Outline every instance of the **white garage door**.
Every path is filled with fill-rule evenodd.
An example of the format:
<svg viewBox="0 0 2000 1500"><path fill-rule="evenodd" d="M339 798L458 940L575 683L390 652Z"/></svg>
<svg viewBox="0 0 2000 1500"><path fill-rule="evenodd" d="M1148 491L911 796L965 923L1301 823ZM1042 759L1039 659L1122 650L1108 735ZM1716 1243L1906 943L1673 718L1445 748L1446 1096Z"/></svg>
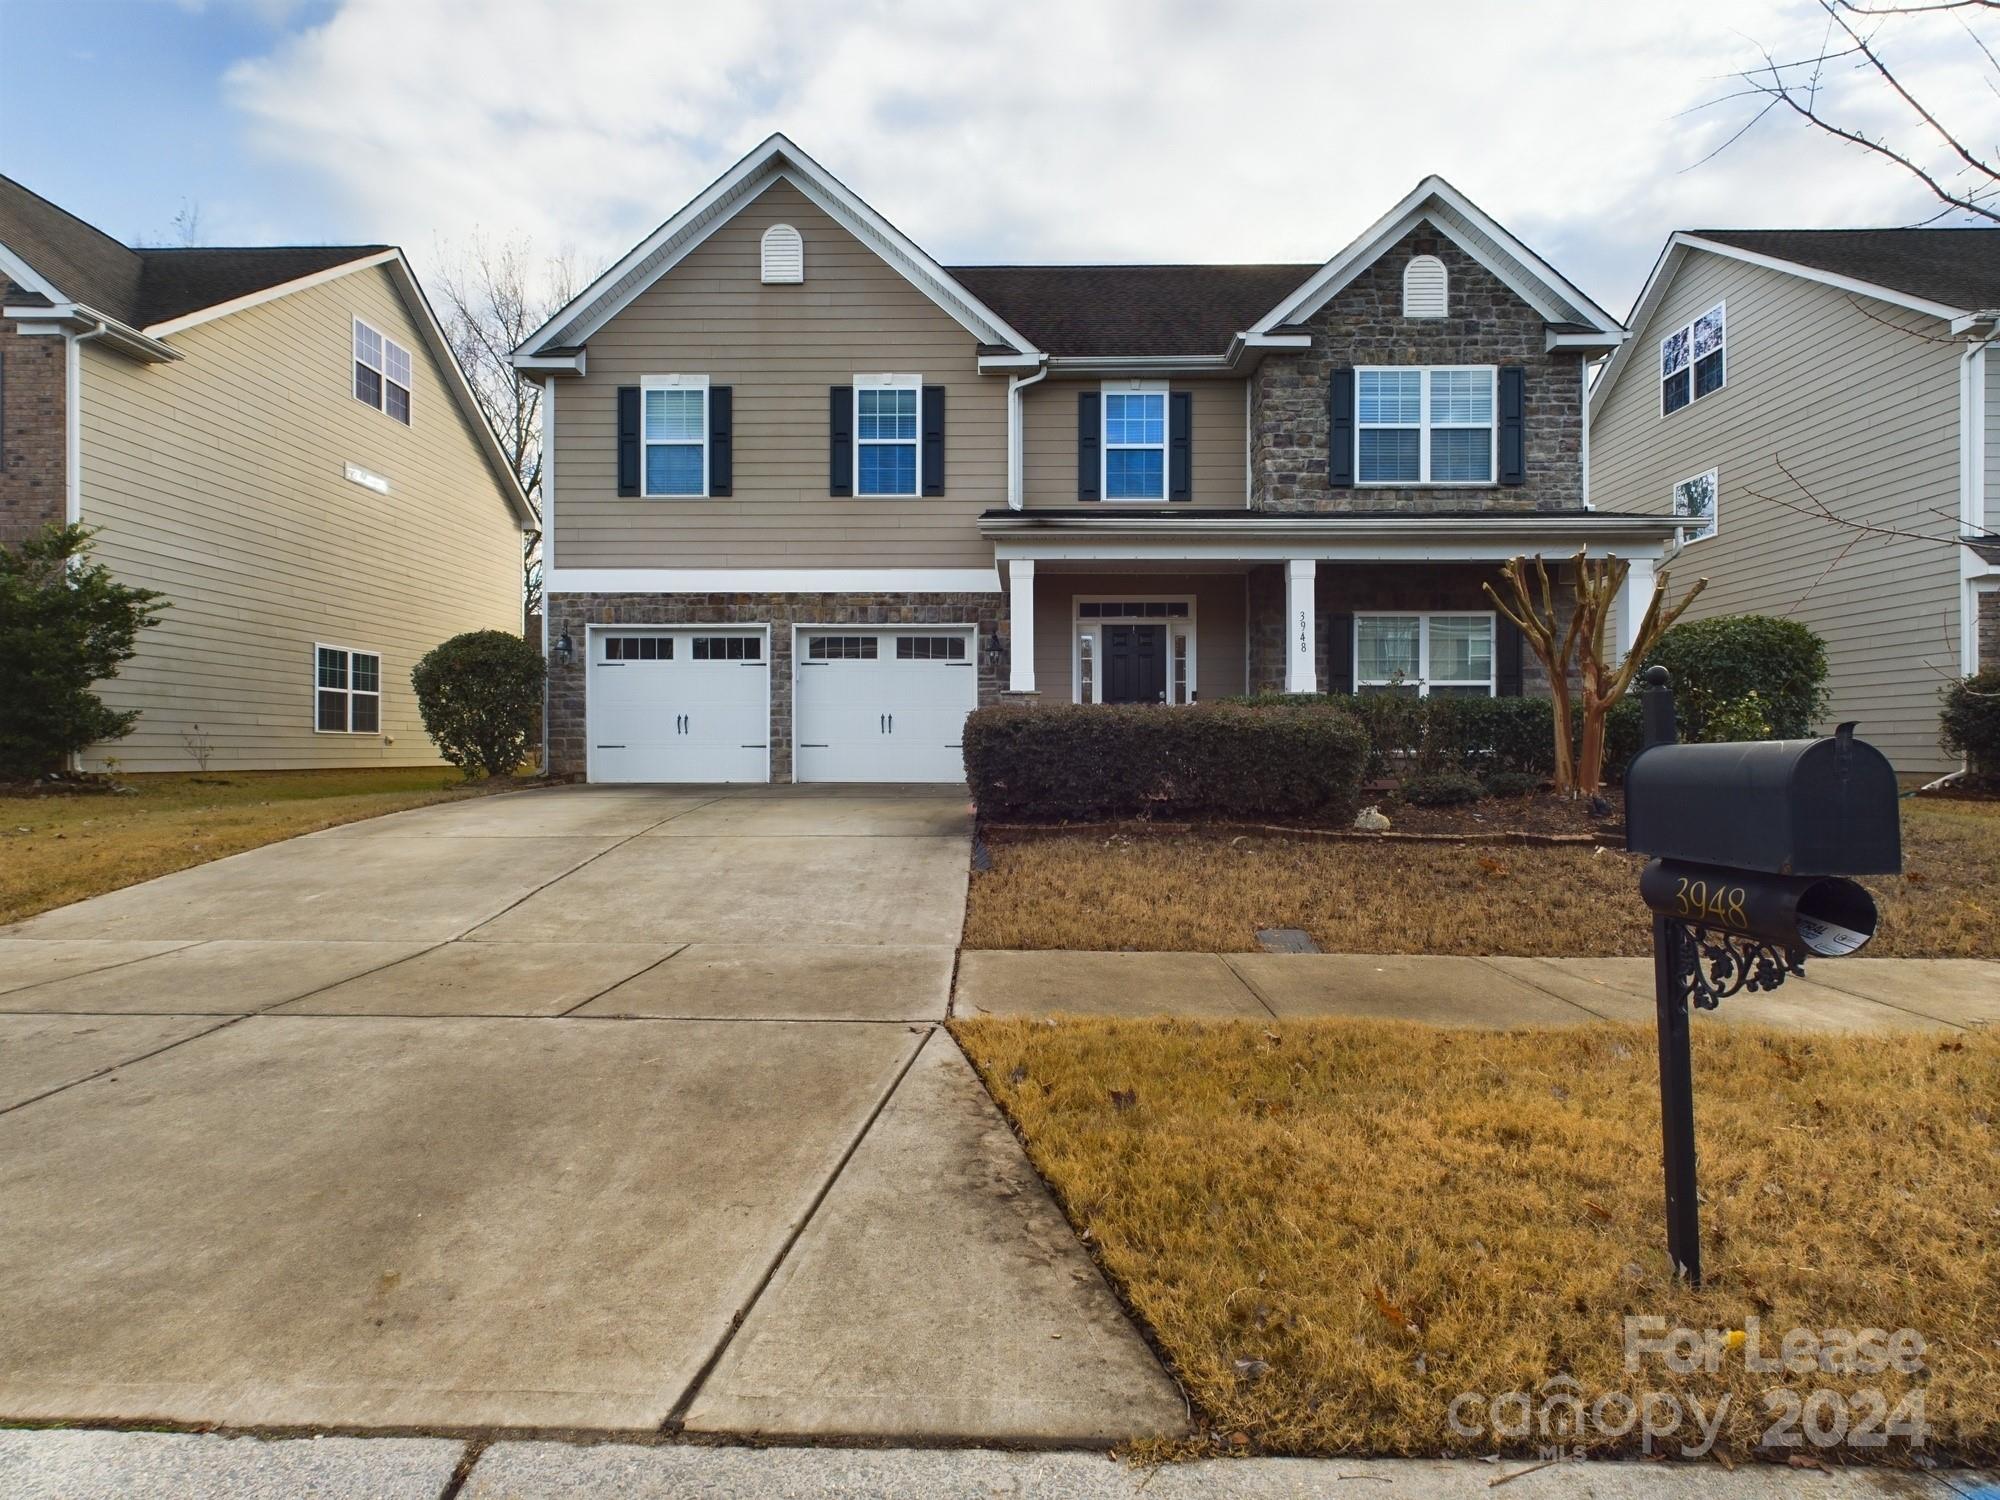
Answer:
<svg viewBox="0 0 2000 1500"><path fill-rule="evenodd" d="M591 631L587 708L590 779L594 782L763 782L768 780L769 652L763 633L709 629L642 630L618 627Z"/></svg>
<svg viewBox="0 0 2000 1500"><path fill-rule="evenodd" d="M890 630L838 626L802 629L797 633L796 779L800 781L905 782L963 782L962 735L965 716L978 702L975 627Z"/></svg>

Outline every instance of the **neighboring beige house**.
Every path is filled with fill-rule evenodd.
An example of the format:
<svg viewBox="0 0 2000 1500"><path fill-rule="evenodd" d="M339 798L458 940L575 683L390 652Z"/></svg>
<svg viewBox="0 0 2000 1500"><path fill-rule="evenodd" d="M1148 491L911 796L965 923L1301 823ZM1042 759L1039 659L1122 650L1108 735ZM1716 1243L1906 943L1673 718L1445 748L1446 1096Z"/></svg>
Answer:
<svg viewBox="0 0 2000 1500"><path fill-rule="evenodd" d="M1987 229L1684 231L1671 237L1632 314L1633 340L1613 357L1593 389L1589 411L1594 500L1611 508L1686 514L1675 578L1709 577L1692 617L1755 612L1798 619L1828 641L1832 698L1827 723L1859 719L1860 731L1909 775L1955 769L1937 746L1938 690L1952 677L2000 662L2000 549L1969 544L1998 530L1991 497L2000 492L2000 358L1988 358L2000 311L2000 232Z"/></svg>
<svg viewBox="0 0 2000 1500"><path fill-rule="evenodd" d="M1324 265L942 267L783 136L771 137L635 247L516 351L516 368L546 380L545 635L550 651L550 768L605 781L959 780L965 712L994 701L1181 703L1268 688L1507 694L1534 687L1534 667L1478 588L1511 555L1617 554L1637 559L1618 627L1628 641L1673 520L1591 509L1584 418L1587 366L1623 341L1621 325L1442 179L1430 178Z"/></svg>
<svg viewBox="0 0 2000 1500"><path fill-rule="evenodd" d="M97 529L96 554L123 582L159 590L173 605L102 696L114 707L142 710L134 734L86 754L87 767L159 770L437 764L409 687L413 663L441 640L470 629L521 630L521 531L532 521L525 496L482 416L401 252L390 246L131 249L8 179L0 181L0 544L66 519Z"/></svg>

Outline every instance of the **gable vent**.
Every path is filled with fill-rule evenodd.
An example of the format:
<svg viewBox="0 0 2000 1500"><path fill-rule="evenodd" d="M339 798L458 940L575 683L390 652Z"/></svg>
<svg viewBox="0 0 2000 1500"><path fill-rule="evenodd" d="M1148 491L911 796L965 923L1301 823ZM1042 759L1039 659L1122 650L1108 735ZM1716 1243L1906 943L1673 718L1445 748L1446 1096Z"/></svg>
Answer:
<svg viewBox="0 0 2000 1500"><path fill-rule="evenodd" d="M768 284L803 283L803 243L799 230L787 224L777 224L769 228L762 237L762 281Z"/></svg>
<svg viewBox="0 0 2000 1500"><path fill-rule="evenodd" d="M1445 264L1436 256L1426 254L1413 257L1406 265L1403 278L1403 316L1410 318L1442 318L1447 316L1448 275Z"/></svg>

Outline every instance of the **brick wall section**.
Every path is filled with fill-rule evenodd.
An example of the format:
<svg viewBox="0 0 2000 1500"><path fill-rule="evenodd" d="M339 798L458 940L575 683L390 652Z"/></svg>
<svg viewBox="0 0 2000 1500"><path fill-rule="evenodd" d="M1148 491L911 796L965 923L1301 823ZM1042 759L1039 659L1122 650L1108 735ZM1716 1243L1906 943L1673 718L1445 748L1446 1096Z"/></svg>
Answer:
<svg viewBox="0 0 2000 1500"><path fill-rule="evenodd" d="M11 322L0 322L0 545L13 545L48 523L60 523L66 514L65 339L49 336L22 336Z"/></svg>
<svg viewBox="0 0 2000 1500"><path fill-rule="evenodd" d="M1316 669L1322 692L1330 682L1330 617L1333 613L1490 611L1493 607L1480 588L1483 581L1498 582L1498 568L1475 564L1371 565L1321 564L1315 573ZM1281 565L1259 567L1250 574L1248 630L1251 692L1284 690L1285 575ZM1529 695L1546 695L1548 678L1533 652L1522 648L1523 693ZM1558 586L1558 599L1566 599L1570 591L1565 583Z"/></svg>
<svg viewBox="0 0 2000 1500"><path fill-rule="evenodd" d="M1547 511L1581 508L1583 414L1580 355L1545 351L1546 321L1487 270L1446 239L1421 226L1359 276L1306 325L1315 334L1314 347L1298 355L1269 355L1251 381L1251 457L1255 502L1272 510L1322 512L1401 510L1418 513L1454 510ZM1330 489L1327 484L1330 372L1341 365L1522 365L1526 371L1526 481L1522 486ZM1449 316L1438 321L1401 316L1402 273L1410 256L1436 254L1449 269Z"/></svg>
<svg viewBox="0 0 2000 1500"><path fill-rule="evenodd" d="M849 594L618 594L552 594L547 600L550 642L568 631L574 644L574 660L566 667L551 661L548 693L550 771L557 776L587 774L585 646L588 625L771 624L772 780L792 780L792 625L881 625L976 624L980 627L975 652L980 706L996 703L1009 671L1005 651L996 665L987 653L995 638L1008 636L1005 593Z"/></svg>

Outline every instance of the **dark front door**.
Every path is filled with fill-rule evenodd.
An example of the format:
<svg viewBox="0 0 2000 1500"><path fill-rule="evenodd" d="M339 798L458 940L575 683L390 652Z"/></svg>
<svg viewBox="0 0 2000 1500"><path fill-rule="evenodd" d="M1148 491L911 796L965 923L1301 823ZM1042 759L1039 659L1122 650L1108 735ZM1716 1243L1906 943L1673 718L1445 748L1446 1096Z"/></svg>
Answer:
<svg viewBox="0 0 2000 1500"><path fill-rule="evenodd" d="M1103 703L1161 703L1165 699L1166 626L1154 624L1109 624L1105 630L1105 674L1102 698Z"/></svg>

